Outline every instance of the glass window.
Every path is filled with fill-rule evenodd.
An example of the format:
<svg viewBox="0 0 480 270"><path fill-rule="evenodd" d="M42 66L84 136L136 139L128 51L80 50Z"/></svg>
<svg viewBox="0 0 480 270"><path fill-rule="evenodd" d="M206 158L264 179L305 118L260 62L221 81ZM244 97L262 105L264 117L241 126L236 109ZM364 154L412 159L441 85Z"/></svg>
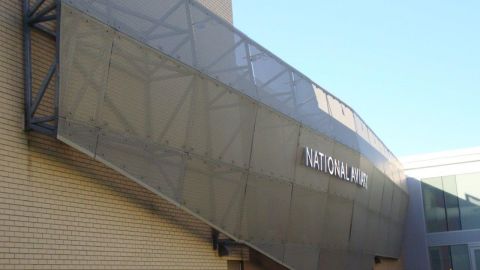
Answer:
<svg viewBox="0 0 480 270"><path fill-rule="evenodd" d="M429 251L431 266L431 270L470 270L470 263L467 245L455 245L453 246L444 246L430 247Z"/></svg>
<svg viewBox="0 0 480 270"><path fill-rule="evenodd" d="M447 227L448 231L461 230L459 202L457 191L457 185L455 176L448 176L446 177L442 177L443 187L445 199L446 212L447 220Z"/></svg>
<svg viewBox="0 0 480 270"><path fill-rule="evenodd" d="M422 187L423 199L427 232L437 232L458 230L462 230L461 214L458 190L456 176L447 176L445 177L439 177L424 179L422 182Z"/></svg>
<svg viewBox="0 0 480 270"><path fill-rule="evenodd" d="M453 245L455 246L450 246L450 250L452 262L453 270L470 270L470 263L468 247L467 245Z"/></svg>
<svg viewBox="0 0 480 270"><path fill-rule="evenodd" d="M480 174L476 173L477 174L471 174L457 175L456 177L458 198L459 200L460 214L462 226L462 229L476 229L480 228Z"/></svg>
<svg viewBox="0 0 480 270"><path fill-rule="evenodd" d="M422 189L424 208L427 232L436 232L447 231L447 227L445 205L444 195L442 181L441 177L425 179L422 182Z"/></svg>
<svg viewBox="0 0 480 270"><path fill-rule="evenodd" d="M476 269L478 269L480 265L480 249L475 249L474 252L474 257L475 265Z"/></svg>
<svg viewBox="0 0 480 270"><path fill-rule="evenodd" d="M430 247L429 250L431 266L431 270L452 270L452 265L449 252L449 247L447 246L442 246L438 247Z"/></svg>

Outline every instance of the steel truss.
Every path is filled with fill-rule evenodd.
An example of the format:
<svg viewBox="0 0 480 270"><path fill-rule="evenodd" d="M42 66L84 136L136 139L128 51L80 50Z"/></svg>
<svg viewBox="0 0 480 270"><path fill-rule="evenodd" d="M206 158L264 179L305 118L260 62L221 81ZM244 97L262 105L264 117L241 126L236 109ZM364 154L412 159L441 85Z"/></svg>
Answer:
<svg viewBox="0 0 480 270"><path fill-rule="evenodd" d="M23 26L24 42L23 46L24 54L24 99L25 121L25 131L33 130L50 135L56 135L57 131L58 107L59 71L59 33L60 26L59 22L60 14L60 0L51 0L53 1L39 0L34 1L28 0L23 0ZM33 72L32 57L32 32L35 31L40 33L55 41L56 50L54 58L38 89L34 89L32 76ZM53 113L46 115L39 115L37 111L45 96L46 91L53 83L55 92L54 96ZM51 26L46 24L53 21L55 24L53 31ZM55 82L51 82L55 75Z"/></svg>

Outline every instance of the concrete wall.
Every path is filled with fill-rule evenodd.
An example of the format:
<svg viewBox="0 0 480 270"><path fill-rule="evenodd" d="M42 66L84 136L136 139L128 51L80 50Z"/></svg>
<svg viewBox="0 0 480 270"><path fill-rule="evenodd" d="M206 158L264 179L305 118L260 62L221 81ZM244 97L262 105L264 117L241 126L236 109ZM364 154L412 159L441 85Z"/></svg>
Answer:
<svg viewBox="0 0 480 270"><path fill-rule="evenodd" d="M209 227L126 178L55 139L35 133L24 133L23 128L23 97L22 0L10 1L0 1L0 194L0 269L65 269L70 268L101 269L228 269L226 260L218 257L211 247ZM45 73L48 68L54 47L52 40L35 35L34 65ZM41 77L39 73L34 73L35 85L39 84Z"/></svg>

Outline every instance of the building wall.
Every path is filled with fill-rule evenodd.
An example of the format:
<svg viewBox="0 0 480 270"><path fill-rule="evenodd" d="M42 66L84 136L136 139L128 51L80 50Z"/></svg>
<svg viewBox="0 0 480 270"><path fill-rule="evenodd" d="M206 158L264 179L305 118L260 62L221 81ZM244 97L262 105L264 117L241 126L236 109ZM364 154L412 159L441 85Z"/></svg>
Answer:
<svg viewBox="0 0 480 270"><path fill-rule="evenodd" d="M401 260L381 258L379 262L375 263L373 270L404 270L404 268L403 261Z"/></svg>
<svg viewBox="0 0 480 270"><path fill-rule="evenodd" d="M67 269L73 266L89 269L227 269L227 260L218 257L211 247L210 228L132 181L53 138L34 133L26 133L23 129L23 97L22 0L12 1L0 1L0 198L0 269ZM51 40L35 36L34 62L36 67L46 72L54 46ZM37 86L41 77L36 73L34 77Z"/></svg>
<svg viewBox="0 0 480 270"><path fill-rule="evenodd" d="M145 37L138 23L131 25L115 12L81 1L69 1L62 14L62 56L62 79L60 114L63 123L58 135L60 139L88 153L202 219L226 234L245 242L273 259L299 269L371 269L374 256L399 257L407 195L401 168L393 155L385 149L379 141L369 143L354 130L356 121L353 112L342 113L347 107L305 79L302 87L292 87L291 82L301 76L267 52L250 46L224 46L222 38L234 40L237 35L230 26L213 21L197 4L177 5L179 14L192 14L192 23L199 26L179 43L169 39L152 40ZM330 156L330 164L337 163L337 174L320 172L320 158L316 153L317 170L304 165L306 149L303 145L318 149ZM241 48L235 58L242 59L229 70L238 70L215 80L213 72L224 73L213 67L216 61L224 65L223 53L237 47ZM343 163L361 167L362 183L345 175ZM170 14L173 10L157 1L157 5L142 8L153 14ZM77 97L84 87L74 82L94 77L106 85L90 81L85 95ZM127 1L122 10L137 11L137 6ZM243 65L246 55L263 54L262 58L249 57L251 64ZM149 14L136 12L135 16L140 22ZM195 63L210 66L198 73ZM183 40L196 40L188 46L183 46ZM248 97L244 89L253 90ZM370 175L367 188L365 175ZM107 33L99 40L99 33ZM334 161L332 155L343 162Z"/></svg>
<svg viewBox="0 0 480 270"><path fill-rule="evenodd" d="M198 0L200 3L227 21L231 23L233 23L232 2L231 0Z"/></svg>
<svg viewBox="0 0 480 270"><path fill-rule="evenodd" d="M410 207L407 219L405 246L405 261L408 269L447 269L452 268L456 270L475 269L473 265L474 261L473 252L479 249L480 237L480 205L479 200L480 196L479 189L480 172L479 167L480 161L480 148L472 148L445 152L427 154L403 158L406 172L409 176L408 182L410 198Z"/></svg>

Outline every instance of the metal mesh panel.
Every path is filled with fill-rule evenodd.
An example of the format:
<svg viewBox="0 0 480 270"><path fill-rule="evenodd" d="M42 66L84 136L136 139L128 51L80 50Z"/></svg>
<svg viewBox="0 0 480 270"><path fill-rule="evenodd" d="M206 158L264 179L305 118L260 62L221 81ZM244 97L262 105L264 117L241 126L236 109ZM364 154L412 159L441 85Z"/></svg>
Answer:
<svg viewBox="0 0 480 270"><path fill-rule="evenodd" d="M351 229L350 236L350 248L354 250L365 250L365 243L368 239L367 238L367 234L365 233L365 229L368 225L368 217L369 217L367 208L359 204L354 204L353 212Z"/></svg>
<svg viewBox="0 0 480 270"><path fill-rule="evenodd" d="M307 128L303 127L300 130L299 147L297 154L297 163L295 171L295 183L303 186L312 189L325 192L328 190L329 182L337 179L329 180L333 178L325 173L319 172L311 168L306 167L304 164L304 152L303 147L306 146L323 151L326 153L333 153L334 144L333 140L327 138L321 135L315 133L311 130Z"/></svg>
<svg viewBox="0 0 480 270"><path fill-rule="evenodd" d="M253 246L256 248L265 252L270 256L272 256L275 258L279 261L284 262L283 258L284 256L285 248L284 244L280 243L270 242L260 242L252 241Z"/></svg>
<svg viewBox="0 0 480 270"><path fill-rule="evenodd" d="M68 14L66 21L62 20L60 65L62 66L62 75L60 83L62 89L68 89L68 91L62 91L59 97L59 117L68 119L68 124L64 123L59 126L65 130L73 128L76 124L94 126L98 121L97 119L106 86L108 68L113 38L113 31L103 24L97 22L84 17L78 11L71 9L65 9L64 11ZM70 132L72 136L77 136L76 132ZM78 128L73 129L81 132Z"/></svg>
<svg viewBox="0 0 480 270"><path fill-rule="evenodd" d="M295 159L297 150L297 145L299 133L299 126L294 122L280 115L269 110L261 105L258 109L254 134L251 169L256 172L266 174L275 177L280 177L287 180L292 181L294 176Z"/></svg>
<svg viewBox="0 0 480 270"><path fill-rule="evenodd" d="M152 190L165 196L175 201L180 201L181 197L185 158L181 153L163 148L153 144L148 144L143 140L126 134L120 135L119 133L106 130L103 129L99 137L96 155L96 159L106 163L143 185L148 187Z"/></svg>
<svg viewBox="0 0 480 270"><path fill-rule="evenodd" d="M363 254L356 252L347 252L345 256L345 267L342 269L348 270L367 269L369 268L359 268L359 265L361 260L363 256Z"/></svg>
<svg viewBox="0 0 480 270"><path fill-rule="evenodd" d="M82 122L78 122L71 120L67 120L63 118L59 118L58 125L58 138L66 142L70 145L79 150L92 157L94 156L97 142L98 132L99 129L93 126L86 124Z"/></svg>
<svg viewBox="0 0 480 270"><path fill-rule="evenodd" d="M406 217L408 208L408 194L407 194L404 192L402 192L401 199L400 207L399 220L405 222Z"/></svg>
<svg viewBox="0 0 480 270"><path fill-rule="evenodd" d="M368 152L369 155L366 155L370 162L372 162L375 167L380 171L383 173L385 169L385 165L386 159L382 156L379 151L372 146L370 144L368 147L370 149Z"/></svg>
<svg viewBox="0 0 480 270"><path fill-rule="evenodd" d="M369 136L368 127L362 120L358 115L355 114L353 115L355 124L355 129L357 133L357 135L365 141L368 142L369 138L367 137Z"/></svg>
<svg viewBox="0 0 480 270"><path fill-rule="evenodd" d="M333 137L338 141L352 148L353 149L358 150L358 142L357 135L354 131L355 131L355 125L353 115L351 110L343 104L337 99L330 95L327 95L327 98L331 114L333 118L331 122L333 130Z"/></svg>
<svg viewBox="0 0 480 270"><path fill-rule="evenodd" d="M388 249L389 243L388 239L389 235L389 220L383 217L380 217L378 226L376 239L378 239L379 240L375 242L375 250L377 254L380 254L385 256L388 255ZM383 240L387 238L387 241Z"/></svg>
<svg viewBox="0 0 480 270"><path fill-rule="evenodd" d="M364 247L367 253L371 254L375 254L377 250L376 246L379 241L384 241L384 240L380 238L379 230L380 220L380 216L375 212L369 209L368 214L368 220L366 230L365 232L367 236L368 242L367 240L364 246Z"/></svg>
<svg viewBox="0 0 480 270"><path fill-rule="evenodd" d="M297 72L293 72L292 76L293 82L292 80L295 93L295 111L296 116L300 118L301 122L303 120L302 117L308 117L308 115L321 109L322 105L320 99L319 101L315 92L316 88L314 84L313 84L302 75ZM324 107L324 112L328 112L328 108Z"/></svg>
<svg viewBox="0 0 480 270"><path fill-rule="evenodd" d="M358 261L358 263L357 268L353 268L353 270L356 269L373 269L374 265L374 256L370 254L363 254L362 258Z"/></svg>
<svg viewBox="0 0 480 270"><path fill-rule="evenodd" d="M121 132L127 132L154 141L181 149L185 146L186 137L190 111L192 94L194 87L195 77L184 69L154 53L151 49L143 47L123 35L118 35L115 40L112 52L108 83L108 89L106 93L102 118L104 127Z"/></svg>
<svg viewBox="0 0 480 270"><path fill-rule="evenodd" d="M373 166L365 157L361 156L360 157L359 164L359 168L361 168L368 176L368 189L363 192L360 192L360 191L356 193L355 202L356 204L360 204L366 207L368 207L369 203L369 200L372 192L371 188L373 184L374 184L372 179L374 178L373 170ZM380 190L376 190L377 192Z"/></svg>
<svg viewBox="0 0 480 270"><path fill-rule="evenodd" d="M359 150L357 135L336 119L332 119L331 121L333 136L337 141L355 150Z"/></svg>
<svg viewBox="0 0 480 270"><path fill-rule="evenodd" d="M390 160L386 160L384 168L385 168L384 172L387 178L394 184L399 184L395 181L397 181L397 175L395 175L395 170L393 162Z"/></svg>
<svg viewBox="0 0 480 270"><path fill-rule="evenodd" d="M258 246L261 244L268 245L272 248L277 249L277 246L282 246L285 240L288 221L289 208L292 184L287 182L265 177L255 174L250 174L248 178L244 208L242 231L242 237Z"/></svg>
<svg viewBox="0 0 480 270"><path fill-rule="evenodd" d="M195 34L195 49L200 53L196 54L196 64L199 70L217 79L249 96L253 97L257 96L255 83L253 77L249 48L243 37L232 31L228 25L223 24L219 19L210 15L208 11L201 9L196 6L191 6L191 10L192 22Z"/></svg>
<svg viewBox="0 0 480 270"><path fill-rule="evenodd" d="M102 116L103 124L112 130L120 132L126 132L141 137L147 137L147 122L144 120L147 114L148 106L145 106L145 100L148 94L148 83L149 79L147 74L148 68L148 59L152 57L147 50L143 48L137 43L128 38L123 35L117 35L115 38L112 51L111 62L108 81L108 88L105 94L104 103L102 110Z"/></svg>
<svg viewBox="0 0 480 270"><path fill-rule="evenodd" d="M384 178L381 172L380 173L377 169L373 169L373 173L372 174L369 178L369 202L368 206L370 210L380 213L382 200L384 181L385 183Z"/></svg>
<svg viewBox="0 0 480 270"><path fill-rule="evenodd" d="M323 234L328 232L323 230L324 221L330 217L326 216L327 198L328 194L326 193L317 191L297 185L294 185L293 189L288 232L288 243L300 244L312 246L318 246L321 242Z"/></svg>
<svg viewBox="0 0 480 270"><path fill-rule="evenodd" d="M325 91L313 85L313 94L307 92L310 91L310 87L300 87L303 85L301 83L295 88L300 90L306 91L306 93L296 95L305 96L313 95L315 98L308 107L298 106L301 109L297 109L297 117L302 123L327 136L333 138L334 131L332 122L333 120L329 114L330 110L328 104Z"/></svg>
<svg viewBox="0 0 480 270"><path fill-rule="evenodd" d="M290 69L280 62L275 58L271 56L269 52L254 45L249 45L252 60L253 71L255 75L255 81L257 86L258 96L259 100L267 105L276 109L285 114L293 117L295 112L296 98L293 86L293 75Z"/></svg>
<svg viewBox="0 0 480 270"><path fill-rule="evenodd" d="M332 250L325 249L321 249L319 255L318 267L317 268L318 270L331 269L345 269L347 261L347 256L346 251Z"/></svg>
<svg viewBox="0 0 480 270"><path fill-rule="evenodd" d="M324 233L322 234L321 247L329 248L334 249L347 249L348 242L352 216L353 207L353 203L346 199L333 195L328 194L328 198L326 212L326 217L324 225Z"/></svg>
<svg viewBox="0 0 480 270"><path fill-rule="evenodd" d="M338 121L347 127L352 130L355 130L355 124L352 111L346 106L337 99L334 97L328 94L327 98L330 108L332 116Z"/></svg>
<svg viewBox="0 0 480 270"><path fill-rule="evenodd" d="M404 204L403 199L403 190L396 186L393 187L392 204L391 209L389 217L393 220L397 222L401 220L402 220L401 211L402 205Z"/></svg>
<svg viewBox="0 0 480 270"><path fill-rule="evenodd" d="M407 183L407 178L404 171L402 167L400 167L399 169L398 167L398 171L400 179L400 183L399 187L404 191L407 193L408 192Z"/></svg>
<svg viewBox="0 0 480 270"><path fill-rule="evenodd" d="M355 184L351 182L345 178L341 179L336 178L330 181L328 193L332 194L352 200L355 198L357 192L365 192L365 190L361 189ZM352 166L357 167L360 165L360 158L359 154L340 144L336 144L334 148L334 156L342 162L341 168L345 168L351 171ZM352 172L344 172L347 176Z"/></svg>
<svg viewBox="0 0 480 270"><path fill-rule="evenodd" d="M361 262L360 252L367 251L370 255L380 251L398 257L399 239L407 206L407 197L399 163L357 115L347 106L257 44L192 1L120 0L65 1L83 12L64 4L62 12L60 106L58 138L110 166L205 221L217 229L260 250L275 259L300 269L313 269L317 266L343 270L347 259ZM368 190L305 166L303 149L305 145L360 168L369 175ZM340 252L348 249L356 254Z"/></svg>
<svg viewBox="0 0 480 270"><path fill-rule="evenodd" d="M123 0L119 0L111 1L107 0L87 1L63 0L90 15L103 20L110 25L126 33L130 36L166 53L188 64L193 64L192 35L191 24L187 15L187 5L185 0L164 0L160 1L150 0L137 1Z"/></svg>
<svg viewBox="0 0 480 270"><path fill-rule="evenodd" d="M390 222L389 224L388 237L389 245L388 243L387 250L388 254L392 257L398 257L400 256L402 243L403 224L395 222Z"/></svg>
<svg viewBox="0 0 480 270"><path fill-rule="evenodd" d="M256 105L246 97L233 93L225 88L205 79L198 80L198 86L195 93L192 115L192 132L189 137L187 144L192 151L198 154L211 157L233 165L248 168L255 120Z"/></svg>
<svg viewBox="0 0 480 270"><path fill-rule="evenodd" d="M393 190L394 186L393 182L389 181L384 175L384 186L381 207L381 214L387 217L390 217L391 213L392 200L393 196Z"/></svg>
<svg viewBox="0 0 480 270"><path fill-rule="evenodd" d="M368 139L369 138L366 139L359 136L357 137L358 141L358 148L360 153L370 161L373 163L374 161L378 159L378 152L374 147L369 144Z"/></svg>
<svg viewBox="0 0 480 270"><path fill-rule="evenodd" d="M246 182L246 176L245 172L235 168L223 165L221 163L208 161L191 155L187 160L187 168L183 184L183 202L186 207L227 231L234 235L239 236L241 212L244 197L244 193Z"/></svg>
<svg viewBox="0 0 480 270"><path fill-rule="evenodd" d="M293 72L293 83L295 94L295 118L305 125L308 126L325 135L332 136L333 132L333 127L331 123L331 117L329 114L329 110L325 92L313 84L303 76L297 72Z"/></svg>
<svg viewBox="0 0 480 270"><path fill-rule="evenodd" d="M293 267L293 269L302 270L307 270L316 269L318 263L319 251L318 246L301 245L291 244L287 244L285 250L285 263Z"/></svg>
<svg viewBox="0 0 480 270"><path fill-rule="evenodd" d="M64 0L64 2L71 4L136 39L177 59L234 88L235 90L256 98L278 111L290 116L307 125L357 150L357 133L376 149L379 154L389 160L394 159L384 145L350 108L336 98L314 85L310 80L228 24L194 1L177 0L161 1L148 0L136 1L120 1L102 0L82 1ZM317 103L311 98L313 93L317 98ZM379 169L384 164L378 164ZM323 102L323 96L327 96Z"/></svg>

